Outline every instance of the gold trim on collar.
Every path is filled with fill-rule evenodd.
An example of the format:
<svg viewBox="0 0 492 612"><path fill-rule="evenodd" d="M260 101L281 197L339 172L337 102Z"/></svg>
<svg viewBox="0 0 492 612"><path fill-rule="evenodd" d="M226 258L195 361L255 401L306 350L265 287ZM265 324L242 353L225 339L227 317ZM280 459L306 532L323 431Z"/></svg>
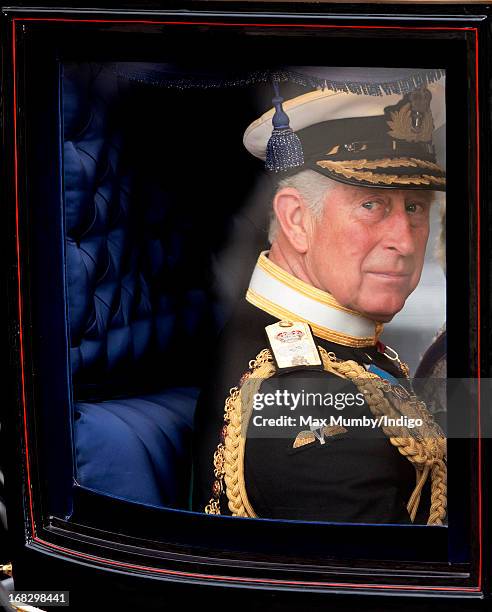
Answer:
<svg viewBox="0 0 492 612"><path fill-rule="evenodd" d="M332 308L356 316L363 317L362 314L340 305L332 295L305 282L295 277L291 274L271 261L266 255L267 251L263 251L260 255L257 262L258 267L287 286L306 296L307 297Z"/></svg>
<svg viewBox="0 0 492 612"><path fill-rule="evenodd" d="M314 335L329 341L345 346L356 348L370 347L375 345L383 329L383 324L379 323L375 323L375 337L355 337L348 334L340 333L325 327L316 324L311 321L276 304L267 299L249 288L245 296L248 302L280 320L290 320L306 322L310 325ZM342 309L348 312L354 312L347 309ZM343 308L337 303L339 310ZM360 313L353 313L361 316Z"/></svg>

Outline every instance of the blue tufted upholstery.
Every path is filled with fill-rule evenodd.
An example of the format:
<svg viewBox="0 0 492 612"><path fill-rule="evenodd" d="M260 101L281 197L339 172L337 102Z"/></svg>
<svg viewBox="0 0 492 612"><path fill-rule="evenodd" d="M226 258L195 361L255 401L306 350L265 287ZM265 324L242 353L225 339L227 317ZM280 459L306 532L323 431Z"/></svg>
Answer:
<svg viewBox="0 0 492 612"><path fill-rule="evenodd" d="M150 330L150 306L146 297L146 287L140 285L128 240L129 212L129 175L118 174L121 143L121 133L109 131L107 124L111 101L117 92L114 87L101 91L96 75L84 74L87 83L75 81L64 75L64 157L66 252L71 344L71 364L74 381L83 373L98 370L99 374L107 373L130 352L137 353L148 341ZM136 346L131 342L132 330L135 324L140 325ZM131 309L139 314L135 317L129 317Z"/></svg>
<svg viewBox="0 0 492 612"><path fill-rule="evenodd" d="M175 201L151 168L145 177L135 169L136 156L131 138L135 131L128 117L129 86L121 83L113 73L100 65L65 65L63 83L65 224L66 244L66 271L70 340L71 371L74 395L74 438L77 480L79 484L97 491L143 503L181 507L187 506L190 462L190 432L197 388L174 388L181 384L182 364L190 360L189 347L196 351L195 359L200 360L200 349L216 331L217 319L205 277L193 270L193 234L187 231L189 220L183 211L176 212ZM186 385L200 385L199 367L187 372Z"/></svg>
<svg viewBox="0 0 492 612"><path fill-rule="evenodd" d="M190 449L192 425L192 413L190 409L199 394L196 389L177 389L159 394L105 401L97 403L78 402L75 411L75 425L77 478L85 487L125 499L160 506L182 506L187 497L190 478Z"/></svg>

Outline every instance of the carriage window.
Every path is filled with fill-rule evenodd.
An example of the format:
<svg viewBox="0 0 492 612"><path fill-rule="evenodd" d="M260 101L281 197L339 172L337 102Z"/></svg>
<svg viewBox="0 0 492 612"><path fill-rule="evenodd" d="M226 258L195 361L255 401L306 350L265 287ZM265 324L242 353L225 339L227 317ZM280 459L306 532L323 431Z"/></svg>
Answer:
<svg viewBox="0 0 492 612"><path fill-rule="evenodd" d="M446 311L445 232L446 146L445 70L434 68L337 68L302 66L246 70L233 76L224 64L189 70L170 63L64 63L62 81L65 244L76 480L82 488L138 504L230 516L363 524L447 525L446 466Z"/></svg>

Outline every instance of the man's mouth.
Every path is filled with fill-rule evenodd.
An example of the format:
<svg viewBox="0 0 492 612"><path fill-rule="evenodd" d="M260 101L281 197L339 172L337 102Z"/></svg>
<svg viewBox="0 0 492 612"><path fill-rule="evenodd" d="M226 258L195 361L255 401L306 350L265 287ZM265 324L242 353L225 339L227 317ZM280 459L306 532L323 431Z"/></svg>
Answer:
<svg viewBox="0 0 492 612"><path fill-rule="evenodd" d="M378 272L372 271L367 273L374 276L375 276L382 280L386 279L393 281L400 281L408 278L411 275L407 273L383 272L385 271Z"/></svg>

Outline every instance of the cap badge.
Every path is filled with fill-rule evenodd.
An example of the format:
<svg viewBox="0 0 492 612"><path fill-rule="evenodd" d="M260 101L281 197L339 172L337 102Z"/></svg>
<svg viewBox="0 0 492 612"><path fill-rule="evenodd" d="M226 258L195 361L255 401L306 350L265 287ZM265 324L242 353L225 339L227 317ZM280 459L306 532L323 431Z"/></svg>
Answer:
<svg viewBox="0 0 492 612"><path fill-rule="evenodd" d="M431 142L434 125L430 105L432 94L428 89L420 89L409 93L396 105L385 108L386 119L389 128L388 135L396 139L403 140L410 142Z"/></svg>

